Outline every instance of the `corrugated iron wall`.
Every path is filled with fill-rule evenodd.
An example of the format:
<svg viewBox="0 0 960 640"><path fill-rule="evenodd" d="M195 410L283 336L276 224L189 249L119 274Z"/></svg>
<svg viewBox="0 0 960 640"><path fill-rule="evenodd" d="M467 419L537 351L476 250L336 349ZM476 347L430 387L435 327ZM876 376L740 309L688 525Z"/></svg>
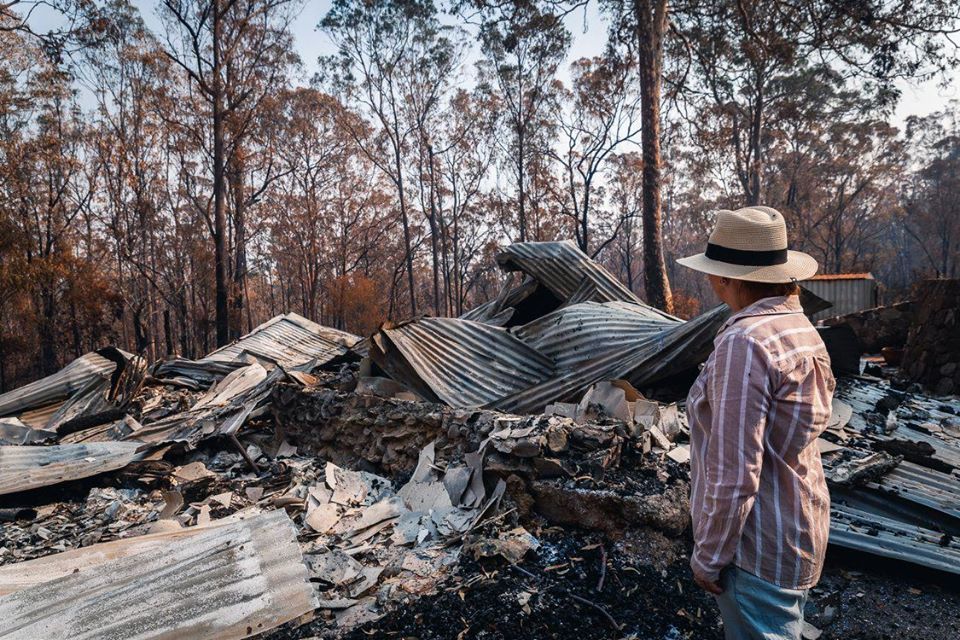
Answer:
<svg viewBox="0 0 960 640"><path fill-rule="evenodd" d="M840 279L834 280L818 279L804 281L799 284L818 296L833 303L833 307L825 311L818 312L811 317L813 321L863 310L877 306L876 280L870 279Z"/></svg>

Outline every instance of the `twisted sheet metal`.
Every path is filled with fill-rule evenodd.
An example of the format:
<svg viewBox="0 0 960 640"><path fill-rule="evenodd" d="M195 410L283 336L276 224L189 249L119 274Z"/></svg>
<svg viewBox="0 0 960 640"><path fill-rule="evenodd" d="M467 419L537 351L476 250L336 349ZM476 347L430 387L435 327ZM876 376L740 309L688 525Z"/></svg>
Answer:
<svg viewBox="0 0 960 640"><path fill-rule="evenodd" d="M640 299L604 268L584 254L574 242L567 240L554 242L528 242L512 244L497 256L497 263L506 271L522 271L550 290L558 300L570 301L576 292L578 299L583 299L585 282L592 284L596 292L590 291L590 300L597 302L620 301L641 303Z"/></svg>
<svg viewBox="0 0 960 640"><path fill-rule="evenodd" d="M203 438L218 434L234 435L248 419L261 414L267 410L269 396L275 384L287 376L282 368L274 368L268 372L261 364L255 362L231 372L199 398L191 408L152 422L147 422L139 429L129 434L128 439L154 443L167 442L184 442L193 447Z"/></svg>
<svg viewBox="0 0 960 640"><path fill-rule="evenodd" d="M272 318L231 344L221 347L199 360L175 359L160 364L154 374L159 377L174 377L181 375L206 384L222 377L237 367L249 364L251 357L267 361L288 369L313 361L317 364L322 364L347 353L350 348L361 340L358 336L318 324L295 313L289 313Z"/></svg>
<svg viewBox="0 0 960 640"><path fill-rule="evenodd" d="M447 318L423 318L393 327L382 327L369 352L376 362L396 379L411 386L422 395L459 407L481 407L545 380L554 372L552 360L504 329L466 320Z"/></svg>
<svg viewBox="0 0 960 640"><path fill-rule="evenodd" d="M640 386L695 365L703 359L729 310L722 306L687 323L644 305L619 302L589 303L567 306L528 324L508 330L466 320L426 318L379 330L372 342L371 357L395 379L407 385L428 399L440 400L452 406L468 408L481 406L516 413L541 411L550 402L569 399L600 380L623 377Z"/></svg>
<svg viewBox="0 0 960 640"><path fill-rule="evenodd" d="M116 364L92 351L76 359L56 373L0 395L0 417L18 414L26 411L38 409L49 409L49 411L37 413L31 423L38 422L37 416L44 418L54 414L56 405L81 390L100 380L107 380L116 367ZM132 354L123 353L127 358L131 358Z"/></svg>
<svg viewBox="0 0 960 640"><path fill-rule="evenodd" d="M653 319L651 309L642 304L637 310L635 326L622 313L631 305L608 303L594 307L595 315L588 314L578 319L580 305L573 305L534 322L542 330L527 332L528 339L540 344L560 362L567 363L550 379L492 403L487 407L514 413L540 412L550 402L573 400L598 381L623 378L639 388L694 366L703 361L709 353L717 331L729 314L729 310L724 304L688 322L677 320L669 325ZM543 320L556 315L556 324L552 326ZM616 325L618 329L605 328L606 321Z"/></svg>
<svg viewBox="0 0 960 640"><path fill-rule="evenodd" d="M586 302L567 306L520 327L511 330L520 340L552 359L559 370L580 366L598 358L599 354L614 351L629 350L640 342L654 342L660 347L668 332L683 323L646 305L615 302L605 303Z"/></svg>
<svg viewBox="0 0 960 640"><path fill-rule="evenodd" d="M0 495L4 495L73 480L89 477L121 468L138 458L138 450L144 445L134 442L105 442L101 443L59 445L55 446L0 446Z"/></svg>
<svg viewBox="0 0 960 640"><path fill-rule="evenodd" d="M22 589L0 598L0 639L28 639L161 638L241 638L259 634L315 609L319 604L304 567L294 525L282 510L260 514L245 520L203 528L191 536L175 535L135 555L118 554L114 543L93 545L63 560L80 565L67 575ZM30 572L33 563L46 562L40 569L49 574L57 556L16 564L21 571Z"/></svg>

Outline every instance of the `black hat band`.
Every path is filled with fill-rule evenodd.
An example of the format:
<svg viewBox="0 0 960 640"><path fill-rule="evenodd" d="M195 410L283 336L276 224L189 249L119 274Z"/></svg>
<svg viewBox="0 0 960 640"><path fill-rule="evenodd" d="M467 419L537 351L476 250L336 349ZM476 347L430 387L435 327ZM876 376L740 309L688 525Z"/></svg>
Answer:
<svg viewBox="0 0 960 640"><path fill-rule="evenodd" d="M733 249L708 242L705 256L713 260L736 265L747 266L770 266L784 264L788 261L788 249L760 251Z"/></svg>

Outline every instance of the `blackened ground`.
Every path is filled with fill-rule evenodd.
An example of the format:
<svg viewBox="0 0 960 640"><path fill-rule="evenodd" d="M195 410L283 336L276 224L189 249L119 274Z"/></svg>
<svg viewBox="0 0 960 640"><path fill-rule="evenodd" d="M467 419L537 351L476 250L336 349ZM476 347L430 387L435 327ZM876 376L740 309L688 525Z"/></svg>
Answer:
<svg viewBox="0 0 960 640"><path fill-rule="evenodd" d="M456 577L439 592L348 633L348 639L401 638L406 640L548 638L587 640L607 638L719 640L723 635L715 602L692 582L686 550L689 541L669 540L654 532L631 532L616 542L589 532L552 528L540 532L543 547L516 567L487 559L478 562L466 556ZM953 577L832 548L820 583L812 592L806 613L808 621L824 632L819 640L955 640L960 637L960 587ZM601 571L601 543L607 556L607 571L601 591L597 589ZM323 632L322 622L310 634Z"/></svg>
<svg viewBox="0 0 960 640"><path fill-rule="evenodd" d="M955 576L919 569L914 566L884 560L835 548L829 548L824 576L812 592L807 614L809 621L825 632L819 640L890 640L909 639L932 640L955 640L960 638L960 580Z"/></svg>
<svg viewBox="0 0 960 640"><path fill-rule="evenodd" d="M718 615L710 597L694 585L682 553L684 542L668 540L657 533L631 534L616 543L583 531L551 529L541 532L542 548L516 567L503 561L463 559L458 577L442 591L353 631L347 638L361 640L373 637L383 638L452 639L572 638L583 640L618 638L692 638L708 640L721 638ZM600 586L603 553L607 556L606 574Z"/></svg>

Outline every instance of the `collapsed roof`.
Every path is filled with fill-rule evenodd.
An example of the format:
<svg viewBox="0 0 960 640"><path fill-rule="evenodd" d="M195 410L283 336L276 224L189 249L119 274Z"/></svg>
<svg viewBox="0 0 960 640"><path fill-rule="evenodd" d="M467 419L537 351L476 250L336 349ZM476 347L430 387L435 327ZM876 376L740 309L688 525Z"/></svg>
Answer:
<svg viewBox="0 0 960 640"><path fill-rule="evenodd" d="M483 407L515 413L538 412L551 402L574 399L599 380L623 379L640 388L697 366L709 354L715 334L729 313L725 304L687 322L645 304L598 263L591 260L570 241L521 243L512 245L496 258L503 269L524 273L521 284L506 287L497 298L457 318L420 318L396 324L386 323L370 340L369 357L385 372L427 400L443 402L456 407Z"/></svg>

